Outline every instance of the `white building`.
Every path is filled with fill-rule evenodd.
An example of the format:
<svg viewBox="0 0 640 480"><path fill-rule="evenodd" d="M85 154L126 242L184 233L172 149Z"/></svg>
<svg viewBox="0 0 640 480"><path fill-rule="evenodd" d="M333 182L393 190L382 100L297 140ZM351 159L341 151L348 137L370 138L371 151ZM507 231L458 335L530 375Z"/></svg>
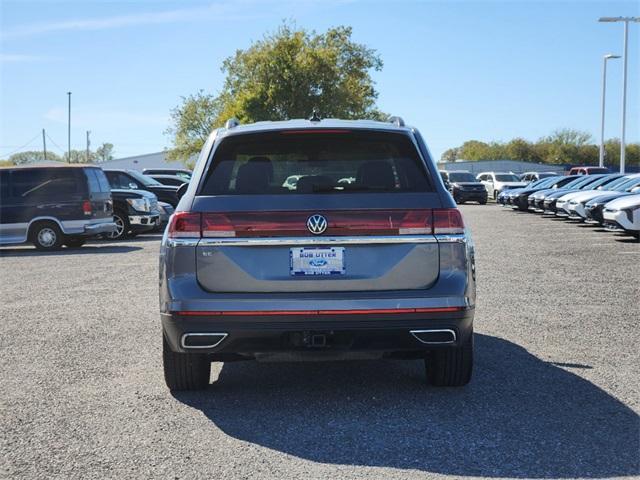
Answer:
<svg viewBox="0 0 640 480"><path fill-rule="evenodd" d="M168 168L172 167L181 168L183 165L179 162L169 162L166 157L167 153L168 152L162 151L161 152L146 154L135 156L116 159L100 163L100 166L105 169L128 169L140 171L146 168Z"/></svg>

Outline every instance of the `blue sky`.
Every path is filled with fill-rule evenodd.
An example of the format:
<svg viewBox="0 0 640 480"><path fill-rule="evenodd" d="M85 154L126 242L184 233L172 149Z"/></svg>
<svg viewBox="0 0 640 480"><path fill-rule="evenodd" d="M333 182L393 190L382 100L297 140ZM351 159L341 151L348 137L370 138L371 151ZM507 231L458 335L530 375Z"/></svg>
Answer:
<svg viewBox="0 0 640 480"><path fill-rule="evenodd" d="M139 1L96 1L68 2L3 0L0 7L0 159L36 137L24 150L41 148L40 131L44 127L53 141L47 146L57 153L66 148L66 91L72 91L72 148L84 148L85 130L91 130L92 146L108 141L114 143L117 157L154 152L171 145L164 131L169 123L169 113L181 97L201 89L217 94L224 79L219 67L224 59L276 28L285 18L302 27L321 31L336 25L352 25L355 40L377 50L384 62L384 70L372 73L379 92L378 106L420 128L436 159L448 148L469 140L508 140L516 136L534 140L560 127L573 127L599 136L602 54L622 52L622 24L598 24L599 16L640 16L640 2L552 1L455 2L383 1L287 1L227 0L203 2ZM640 24L631 24L629 42L629 83L627 141L640 141ZM606 137L620 136L622 61L609 62L607 124Z"/></svg>

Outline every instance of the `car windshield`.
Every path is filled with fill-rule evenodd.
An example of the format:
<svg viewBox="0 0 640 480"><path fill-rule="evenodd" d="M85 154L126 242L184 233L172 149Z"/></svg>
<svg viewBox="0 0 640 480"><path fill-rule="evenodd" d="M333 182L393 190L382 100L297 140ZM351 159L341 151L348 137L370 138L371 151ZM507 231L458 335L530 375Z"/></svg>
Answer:
<svg viewBox="0 0 640 480"><path fill-rule="evenodd" d="M496 181L505 182L520 182L520 180L518 176L514 174L495 174L495 177Z"/></svg>
<svg viewBox="0 0 640 480"><path fill-rule="evenodd" d="M590 188L596 188L602 185L607 185L611 183L612 182L616 182L614 181L620 177L614 176L605 176L595 181L590 184Z"/></svg>
<svg viewBox="0 0 640 480"><path fill-rule="evenodd" d="M449 172L449 181L452 182L477 182L476 178L470 173L468 172Z"/></svg>
<svg viewBox="0 0 640 480"><path fill-rule="evenodd" d="M588 190L594 188L594 184L602 179L602 175L589 175L584 182L578 186L579 189Z"/></svg>
<svg viewBox="0 0 640 480"><path fill-rule="evenodd" d="M400 133L361 130L286 130L273 132L235 135L224 138L215 152L211 167L199 194L204 195L287 194L374 192L417 192L432 191L426 169L410 137ZM346 178L355 180L351 182L339 181ZM291 183L297 175L299 181Z"/></svg>
<svg viewBox="0 0 640 480"><path fill-rule="evenodd" d="M640 185L640 177L630 178L625 178L623 182L615 185L611 185L611 188L607 188L607 190L613 190L622 192Z"/></svg>
<svg viewBox="0 0 640 480"><path fill-rule="evenodd" d="M529 187L541 188L553 185L554 184L558 181L558 179L555 175L554 177L541 179L536 182L532 183Z"/></svg>
<svg viewBox="0 0 640 480"><path fill-rule="evenodd" d="M566 184L565 184L563 188L568 189L572 189L579 188L588 183L595 180L595 178L588 176L579 176L579 177L572 181Z"/></svg>
<svg viewBox="0 0 640 480"><path fill-rule="evenodd" d="M154 179L146 175L145 175L133 170L128 170L127 173L132 176L138 181L144 185L145 186L161 186L162 184Z"/></svg>

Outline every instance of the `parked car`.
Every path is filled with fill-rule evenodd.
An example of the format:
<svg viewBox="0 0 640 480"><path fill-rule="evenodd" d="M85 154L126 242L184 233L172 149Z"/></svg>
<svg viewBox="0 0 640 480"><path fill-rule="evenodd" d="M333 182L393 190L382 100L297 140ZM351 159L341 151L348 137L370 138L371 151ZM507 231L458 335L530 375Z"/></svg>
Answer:
<svg viewBox="0 0 640 480"><path fill-rule="evenodd" d="M529 207L529 197L537 191L552 188L562 182L566 177L562 176L554 176L549 178L545 178L532 182L525 187L517 189L511 189L499 195L506 195L506 203L513 208L523 211L528 211Z"/></svg>
<svg viewBox="0 0 640 480"><path fill-rule="evenodd" d="M556 200L570 192L583 189L600 177L592 175L587 176L577 176L577 178L566 184L562 188L555 190L551 190L545 193L542 201L543 205L542 209L544 214L548 214L555 215L556 211Z"/></svg>
<svg viewBox="0 0 640 480"><path fill-rule="evenodd" d="M578 220L582 221L586 216L585 206L587 201L593 198L600 196L604 193L615 191L619 185L625 185L629 180L629 176L621 174L611 174L608 179L601 181L599 185L591 184L591 190L577 192L571 195L566 199L564 208L568 213L568 218L574 220ZM640 184L640 179L637 183Z"/></svg>
<svg viewBox="0 0 640 480"><path fill-rule="evenodd" d="M157 225L154 231L163 231L168 223L171 216L174 212L174 208L171 205L164 202L158 202L159 221L159 225Z"/></svg>
<svg viewBox="0 0 640 480"><path fill-rule="evenodd" d="M114 207L113 216L116 228L112 233L106 235L106 238L117 240L133 237L139 234L149 232L155 229L160 224L157 198L155 194L142 190L111 189Z"/></svg>
<svg viewBox="0 0 640 480"><path fill-rule="evenodd" d="M165 232L160 253L160 313L163 329L163 362L166 383L171 390L203 388L209 384L211 361L305 359L379 358L424 358L427 378L433 385L460 386L470 381L473 359L473 322L475 299L474 244L453 199L445 188L420 134L396 116L392 123L336 120L297 120L259 123L243 126L228 121L228 127L214 131L205 144L193 178ZM290 175L302 175L294 190L282 185ZM357 179L351 185L337 182L348 175Z"/></svg>
<svg viewBox="0 0 640 480"><path fill-rule="evenodd" d="M534 182L543 179L558 176L558 173L554 172L537 172L525 172L519 175L520 181L525 182Z"/></svg>
<svg viewBox="0 0 640 480"><path fill-rule="evenodd" d="M597 196L588 200L584 204L585 223L604 225L603 209L607 203L618 198L635 193L640 193L640 174L634 174L623 180L622 182L618 181L615 186L612 185L608 191L602 192ZM577 208L576 212L581 212Z"/></svg>
<svg viewBox="0 0 640 480"><path fill-rule="evenodd" d="M62 165L58 166L21 166L0 168L0 245L19 244L30 242L39 250L57 250L63 245L72 248L82 246L87 239L113 231L115 227L112 215L112 199L109 185L102 170L96 166Z"/></svg>
<svg viewBox="0 0 640 480"><path fill-rule="evenodd" d="M187 182L191 180L192 176L192 171L187 169L171 168L147 168L142 170L142 174L151 176L152 175L171 175L180 177L185 179Z"/></svg>
<svg viewBox="0 0 640 480"><path fill-rule="evenodd" d="M609 169L605 167L587 166L576 166L578 167L573 167L569 170L568 175L587 175L600 174L604 174L611 173Z"/></svg>
<svg viewBox="0 0 640 480"><path fill-rule="evenodd" d="M517 175L512 173L496 172L483 172L477 175L477 180L484 184L489 195L496 201L500 192L506 189L523 187L527 184L521 181Z"/></svg>
<svg viewBox="0 0 640 480"><path fill-rule="evenodd" d="M122 170L108 169L104 171L106 174L112 189L146 190L156 195L158 200L168 203L174 207L178 204L179 199L178 190L180 187L164 185L150 177L134 170Z"/></svg>
<svg viewBox="0 0 640 480"><path fill-rule="evenodd" d="M596 174L592 175L595 179L581 187L578 191L568 192L564 195L556 199L556 216L567 218L570 216L570 202L574 197L584 193L584 191L599 191L607 185L621 177L620 174Z"/></svg>
<svg viewBox="0 0 640 480"><path fill-rule="evenodd" d="M613 231L625 231L634 235L640 240L640 194L625 196L609 202L604 209L603 213L605 229Z"/></svg>
<svg viewBox="0 0 640 480"><path fill-rule="evenodd" d="M487 191L482 183L478 182L473 174L467 171L439 171L440 175L453 197L457 204L461 204L467 201L476 201L482 205L487 203Z"/></svg>
<svg viewBox="0 0 640 480"><path fill-rule="evenodd" d="M543 203L545 195L566 187L571 182L578 178L583 178L576 175L570 176L559 176L558 178L545 188L537 189L527 197L528 209L537 213L543 213L544 209Z"/></svg>
<svg viewBox="0 0 640 480"><path fill-rule="evenodd" d="M185 183L190 181L181 176L173 175L157 174L147 175L153 179L164 185L174 186L178 187Z"/></svg>

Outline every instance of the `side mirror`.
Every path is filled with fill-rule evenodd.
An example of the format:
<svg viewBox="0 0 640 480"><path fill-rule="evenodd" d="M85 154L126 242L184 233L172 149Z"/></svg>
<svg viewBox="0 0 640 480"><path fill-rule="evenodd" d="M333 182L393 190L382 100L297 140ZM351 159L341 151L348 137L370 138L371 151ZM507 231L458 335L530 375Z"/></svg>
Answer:
<svg viewBox="0 0 640 480"><path fill-rule="evenodd" d="M129 183L129 188L132 189L138 189L139 187L136 183L132 182Z"/></svg>
<svg viewBox="0 0 640 480"><path fill-rule="evenodd" d="M631 189L631 193L640 193L640 186L637 186Z"/></svg>
<svg viewBox="0 0 640 480"><path fill-rule="evenodd" d="M179 199L183 198L182 197L186 192L188 188L189 184L188 183L184 183L178 188L177 193L178 200Z"/></svg>

